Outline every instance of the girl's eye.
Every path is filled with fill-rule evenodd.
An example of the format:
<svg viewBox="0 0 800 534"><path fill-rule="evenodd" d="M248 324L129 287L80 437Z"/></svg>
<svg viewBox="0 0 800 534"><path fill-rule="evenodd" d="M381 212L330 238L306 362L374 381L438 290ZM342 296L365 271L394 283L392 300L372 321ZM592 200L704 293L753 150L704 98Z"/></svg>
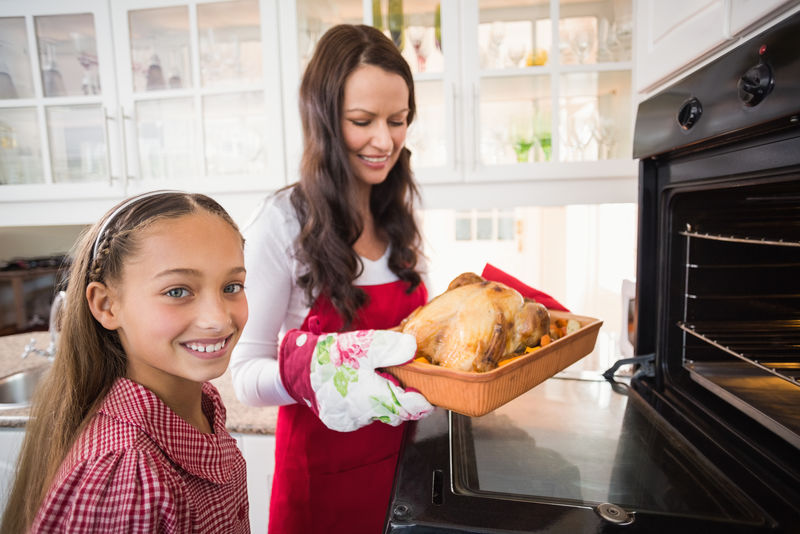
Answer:
<svg viewBox="0 0 800 534"><path fill-rule="evenodd" d="M363 127L369 125L370 121L355 120L351 120L352 123L357 126Z"/></svg>
<svg viewBox="0 0 800 534"><path fill-rule="evenodd" d="M224 292L227 293L231 293L229 294L237 293L243 290L243 284L239 283L233 283L226 286L225 285Z"/></svg>
<svg viewBox="0 0 800 534"><path fill-rule="evenodd" d="M167 291L164 295L174 298L180 298L185 297L189 295L189 291L185 288L172 288Z"/></svg>
<svg viewBox="0 0 800 534"><path fill-rule="evenodd" d="M405 125L406 124L405 121L390 121L390 125L398 127L401 127Z"/></svg>

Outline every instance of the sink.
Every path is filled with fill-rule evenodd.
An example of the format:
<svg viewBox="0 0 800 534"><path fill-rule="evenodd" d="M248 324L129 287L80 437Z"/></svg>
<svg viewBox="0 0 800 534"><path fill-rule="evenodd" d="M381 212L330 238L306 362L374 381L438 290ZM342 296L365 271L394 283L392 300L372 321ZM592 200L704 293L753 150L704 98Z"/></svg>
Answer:
<svg viewBox="0 0 800 534"><path fill-rule="evenodd" d="M45 375L50 366L46 365L17 372L0 378L0 409L12 409L28 407L38 384Z"/></svg>

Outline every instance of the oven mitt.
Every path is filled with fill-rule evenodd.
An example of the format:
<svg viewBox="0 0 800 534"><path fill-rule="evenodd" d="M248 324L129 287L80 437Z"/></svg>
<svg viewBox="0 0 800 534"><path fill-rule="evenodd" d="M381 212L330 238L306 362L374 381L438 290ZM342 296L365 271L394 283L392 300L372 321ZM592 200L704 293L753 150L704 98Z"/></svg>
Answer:
<svg viewBox="0 0 800 534"><path fill-rule="evenodd" d="M378 330L359 330L341 333L316 334L295 329L287 332L282 341L279 353L279 366L282 382L288 393L296 400L309 406L328 428L342 432L352 431L377 421L396 426L404 421L420 419L432 411L433 407L420 393L402 388L396 378L376 369L410 362L416 353L416 341L413 336L394 331Z"/></svg>
<svg viewBox="0 0 800 534"><path fill-rule="evenodd" d="M487 262L481 275L484 279L502 283L511 288L517 290L524 298L529 298L551 310L557 310L569 312L567 308L551 296L541 291L531 287L493 265Z"/></svg>

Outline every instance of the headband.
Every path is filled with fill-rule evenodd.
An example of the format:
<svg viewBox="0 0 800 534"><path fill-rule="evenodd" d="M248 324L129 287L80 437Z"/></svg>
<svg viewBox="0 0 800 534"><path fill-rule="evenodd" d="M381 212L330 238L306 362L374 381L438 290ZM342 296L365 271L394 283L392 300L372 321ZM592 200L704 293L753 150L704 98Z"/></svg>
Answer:
<svg viewBox="0 0 800 534"><path fill-rule="evenodd" d="M97 254L97 250L101 239L111 222L122 212L133 204L134 204L141 200L158 195L176 193L185 193L177 190L158 190L144 193L130 198L118 207L108 216L98 232L93 246L91 260L95 258Z"/></svg>

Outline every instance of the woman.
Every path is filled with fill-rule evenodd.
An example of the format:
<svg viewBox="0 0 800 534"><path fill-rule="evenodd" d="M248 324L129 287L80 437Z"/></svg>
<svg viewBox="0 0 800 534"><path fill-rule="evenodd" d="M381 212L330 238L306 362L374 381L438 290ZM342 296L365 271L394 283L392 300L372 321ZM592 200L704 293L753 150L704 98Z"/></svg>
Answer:
<svg viewBox="0 0 800 534"><path fill-rule="evenodd" d="M276 468L270 508L270 532L379 532L384 521L405 420L419 419L433 409L418 393L406 392L371 370L412 359L416 342L387 335L411 337L394 332L364 332L392 328L428 298L418 267L420 235L412 212L417 194L404 141L415 111L413 79L409 67L394 44L378 30L367 26L341 25L330 29L321 39L300 83L300 109L305 142L298 183L267 198L245 230L250 320L233 355L231 367L237 394L244 403L261 406L280 405L276 438ZM359 354L354 365L329 369L352 380L335 382L339 392L361 400L341 404L336 389L322 384L328 343L333 342L339 356L331 357L337 366L354 354ZM390 390L395 404L382 411L368 407L373 392ZM320 333L358 331L339 342Z"/></svg>

